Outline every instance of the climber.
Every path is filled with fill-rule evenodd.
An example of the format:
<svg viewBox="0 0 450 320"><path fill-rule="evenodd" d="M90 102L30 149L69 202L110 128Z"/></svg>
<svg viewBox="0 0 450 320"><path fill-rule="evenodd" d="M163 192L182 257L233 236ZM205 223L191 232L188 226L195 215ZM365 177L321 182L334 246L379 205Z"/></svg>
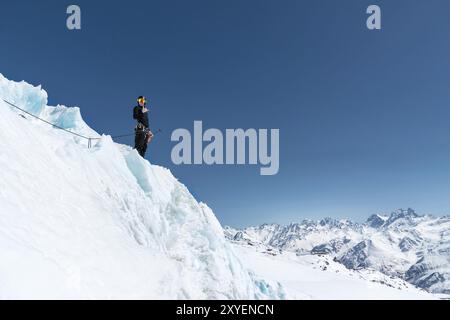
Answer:
<svg viewBox="0 0 450 320"><path fill-rule="evenodd" d="M149 126L148 114L147 101L144 96L139 96L137 100L138 105L134 107L133 112L133 118L137 120L137 124L135 128L135 148L142 157L145 157L147 146L153 137L153 133L150 131Z"/></svg>

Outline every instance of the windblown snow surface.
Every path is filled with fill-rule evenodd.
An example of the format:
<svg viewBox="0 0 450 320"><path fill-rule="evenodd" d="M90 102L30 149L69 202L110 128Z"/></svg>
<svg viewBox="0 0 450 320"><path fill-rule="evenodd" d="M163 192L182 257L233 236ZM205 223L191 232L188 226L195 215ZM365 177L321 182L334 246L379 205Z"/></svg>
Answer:
<svg viewBox="0 0 450 320"><path fill-rule="evenodd" d="M420 290L413 285L399 278L385 275L377 270L349 270L341 264L326 256L317 256L309 254L301 255L291 252L280 251L262 246L247 245L240 243L234 243L236 251L244 263L262 277L266 279L275 279L281 283L292 299L307 300L311 299L334 300L377 300L381 299L386 300L424 300L444 298L448 296L433 295L423 290Z"/></svg>
<svg viewBox="0 0 450 320"><path fill-rule="evenodd" d="M175 179L168 169L151 164L130 147L112 142L111 136L103 135L88 149L86 140L53 127L18 111L1 100L5 99L36 115L71 131L94 137L99 135L82 120L79 107L47 106L47 93L39 87L7 80L0 74L0 299L266 299L315 298L327 297L326 288L306 294L308 286L291 294L277 280L286 269L283 260L277 273L277 261L270 260L271 277L266 279L263 264L257 264L258 274L251 270L260 258L245 260L225 238L223 230L210 208L194 199L185 186ZM375 297L384 298L383 291L389 292L388 298L424 298L424 293L416 289L400 290L380 286ZM345 296L353 298L373 298L375 293L360 282L359 291ZM301 267L297 270L301 276L295 285L302 287L312 268ZM345 287L346 278L323 278Z"/></svg>

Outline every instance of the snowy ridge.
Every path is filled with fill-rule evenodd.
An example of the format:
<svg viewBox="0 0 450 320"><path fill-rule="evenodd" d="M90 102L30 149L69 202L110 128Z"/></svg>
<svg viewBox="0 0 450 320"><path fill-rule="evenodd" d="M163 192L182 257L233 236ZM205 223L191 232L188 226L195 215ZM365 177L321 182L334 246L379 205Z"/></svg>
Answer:
<svg viewBox="0 0 450 320"><path fill-rule="evenodd" d="M349 269L358 270L377 270L389 276L401 278L419 287L434 293L450 294L450 225L450 217L434 217L429 215L421 216L411 209L400 209L388 215L372 215L366 223L360 224L345 220L340 221L328 218L318 221L306 220L300 223L286 226L272 225L265 225L238 230L225 226L225 234L232 242L255 246L262 245L284 251L294 252L298 254L311 254L329 256Z"/></svg>
<svg viewBox="0 0 450 320"><path fill-rule="evenodd" d="M185 186L178 182L167 169L150 164L129 147L115 143L105 134L88 149L85 140L54 128L29 116L21 117L19 111L0 101L0 245L0 299L17 298L52 298L67 299L90 298L244 299L285 298L285 293L277 282L270 283L258 278L242 264L223 235L223 230L210 208L194 199ZM47 93L39 87L34 87L24 82L12 82L0 75L0 97L62 127L87 136L100 136L82 120L79 108L68 108L64 106L47 106Z"/></svg>

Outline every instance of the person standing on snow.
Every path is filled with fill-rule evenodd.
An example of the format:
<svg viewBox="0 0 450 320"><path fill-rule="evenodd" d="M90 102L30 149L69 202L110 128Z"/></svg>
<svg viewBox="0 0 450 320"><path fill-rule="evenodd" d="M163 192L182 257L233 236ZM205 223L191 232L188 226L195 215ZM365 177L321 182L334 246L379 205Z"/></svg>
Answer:
<svg viewBox="0 0 450 320"><path fill-rule="evenodd" d="M133 118L137 120L137 124L135 128L135 148L142 157L145 157L146 152L148 143L152 140L153 134L149 129L148 110L146 106L147 102L146 98L143 96L139 96L137 100L138 105L134 107L133 112Z"/></svg>

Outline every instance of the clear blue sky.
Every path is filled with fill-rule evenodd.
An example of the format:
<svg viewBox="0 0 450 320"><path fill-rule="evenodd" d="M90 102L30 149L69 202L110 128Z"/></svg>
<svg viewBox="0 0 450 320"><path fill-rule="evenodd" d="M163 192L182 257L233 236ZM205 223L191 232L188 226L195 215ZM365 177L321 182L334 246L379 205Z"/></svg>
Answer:
<svg viewBox="0 0 450 320"><path fill-rule="evenodd" d="M85 121L101 133L118 134L132 132L131 110L138 94L150 97L152 127L164 129L151 146L147 157L154 163L169 167L196 197L210 206L223 224L239 227L267 222L283 223L327 216L363 220L370 214L410 206L423 213L448 214L450 206L450 1L446 0L320 0L237 0L91 1L18 1L3 1L0 5L0 72L9 78L43 85L50 95L50 103L81 107ZM280 173L275 176L260 176L257 166L174 166L170 159L171 148L170 133L177 128L192 128L193 120L202 120L206 128L280 128ZM79 4L82 10L82 31L68 31L65 26L66 9L69 4ZM382 10L382 31L370 31L365 28L366 9L369 4L379 4ZM119 141L133 145L133 137Z"/></svg>

